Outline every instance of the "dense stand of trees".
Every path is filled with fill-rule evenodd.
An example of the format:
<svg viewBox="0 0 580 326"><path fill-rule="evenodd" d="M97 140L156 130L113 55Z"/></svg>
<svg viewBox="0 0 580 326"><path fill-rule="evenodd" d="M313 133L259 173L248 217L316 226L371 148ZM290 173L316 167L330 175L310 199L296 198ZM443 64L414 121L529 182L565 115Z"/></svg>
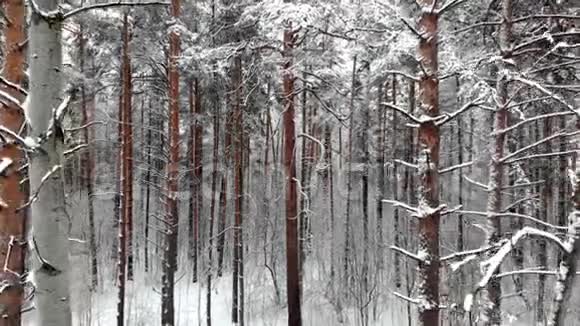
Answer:
<svg viewBox="0 0 580 326"><path fill-rule="evenodd" d="M577 263L580 253L580 163L579 85L580 11L572 1L489 0L347 1L249 1L211 0L158 2L72 3L64 5L55 0L6 0L3 6L2 72L0 88L0 325L57 325L113 323L103 312L116 311L116 325L150 324L159 317L162 325L271 324L280 310L287 325L319 324L372 325L502 325L508 322L555 326L572 325L577 318ZM117 303L108 309L101 301Z"/></svg>

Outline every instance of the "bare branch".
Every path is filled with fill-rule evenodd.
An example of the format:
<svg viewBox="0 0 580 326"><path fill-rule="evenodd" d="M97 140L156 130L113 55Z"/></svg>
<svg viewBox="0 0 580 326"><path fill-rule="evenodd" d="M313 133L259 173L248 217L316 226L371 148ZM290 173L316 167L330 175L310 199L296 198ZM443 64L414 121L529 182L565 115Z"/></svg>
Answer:
<svg viewBox="0 0 580 326"><path fill-rule="evenodd" d="M548 90L537 82L532 80L527 79L519 76L512 76L512 79L520 82L531 87L536 89L545 94L549 96L553 99L557 101L559 103L563 105L569 110L578 116L580 116L580 112L577 111L573 106L569 104L559 96L556 94Z"/></svg>
<svg viewBox="0 0 580 326"><path fill-rule="evenodd" d="M437 123L438 126L441 126L457 117L462 113L475 106L479 106L483 104L484 103L483 99L479 98L480 99L473 100L466 104L456 111L449 114L445 113Z"/></svg>
<svg viewBox="0 0 580 326"><path fill-rule="evenodd" d="M400 19L406 27L407 26L419 39L423 39L424 37L413 25L404 18L402 17L400 17Z"/></svg>
<svg viewBox="0 0 580 326"><path fill-rule="evenodd" d="M444 262L451 260L455 260L463 258L468 256L481 254L489 251L498 247L500 245L496 245L492 246L489 246L458 252L445 256L441 257L439 261Z"/></svg>
<svg viewBox="0 0 580 326"><path fill-rule="evenodd" d="M393 292L393 294L401 299L402 299L408 302L412 303L416 305L418 305L420 304L420 300L411 298L411 297L406 296L397 292Z"/></svg>
<svg viewBox="0 0 580 326"><path fill-rule="evenodd" d="M415 207L410 206L402 202L397 201L393 200L382 200L382 202L391 204L394 208L398 208L399 207L404 209L413 213L418 213L418 209Z"/></svg>
<svg viewBox="0 0 580 326"><path fill-rule="evenodd" d="M472 179L467 176L463 175L464 179L470 183L482 189L482 190L489 191L489 187L486 185L482 183L476 181Z"/></svg>
<svg viewBox="0 0 580 326"><path fill-rule="evenodd" d="M8 105L10 105L14 106L20 110L24 111L24 109L20 101L11 95L6 92L2 90L0 90L0 97L7 102L8 102Z"/></svg>
<svg viewBox="0 0 580 326"><path fill-rule="evenodd" d="M463 214L480 216L489 217L497 217L499 218L504 217L508 217L521 218L541 225L550 228L558 230L566 230L569 228L562 226L557 226L528 215L508 212L503 212L497 213L481 211L472 211L462 210L457 212Z"/></svg>
<svg viewBox="0 0 580 326"><path fill-rule="evenodd" d="M417 124L421 124L422 122L420 119L407 112L407 111L401 108L396 106L389 103L383 102L382 104L386 107L398 112L402 114L412 121L416 123Z"/></svg>
<svg viewBox="0 0 580 326"><path fill-rule="evenodd" d="M5 78L0 76L0 82L9 88L10 88L17 91L23 95L26 96L28 95L28 92L18 85L9 81Z"/></svg>
<svg viewBox="0 0 580 326"><path fill-rule="evenodd" d="M503 163L516 156L533 148L550 141L555 138L565 137L569 137L574 136L580 134L580 131L577 131L569 133L562 132L553 134L529 145L521 148L518 150L513 152L508 155L501 158L499 160L500 163Z"/></svg>
<svg viewBox="0 0 580 326"><path fill-rule="evenodd" d="M527 156L516 158L503 162L503 163L508 164L521 161L530 159L543 158L548 158L556 156L562 156L573 155L577 153L577 152L573 150L568 150L570 151L555 152L551 153L537 154Z"/></svg>
<svg viewBox="0 0 580 326"><path fill-rule="evenodd" d="M450 0L442 6L437 12L438 15L441 15L457 6L466 1L467 0Z"/></svg>
<svg viewBox="0 0 580 326"><path fill-rule="evenodd" d="M29 142L25 139L21 137L17 134L11 130L1 125L0 126L0 133L5 134L10 137L14 139L19 145L28 150L34 150L34 146L31 146L30 142Z"/></svg>
<svg viewBox="0 0 580 326"><path fill-rule="evenodd" d="M415 254L404 249L396 246L390 246L390 249L398 253L406 256L413 259L414 260L420 262L424 262L425 260L425 258L417 254Z"/></svg>
<svg viewBox="0 0 580 326"><path fill-rule="evenodd" d="M492 135L494 135L502 133L506 133L510 131L520 127L525 124L538 120L545 119L543 118L548 118L560 116L564 116L576 114L574 112L570 112L566 111L567 112L559 112L540 115L539 115L529 118L526 119L514 124L511 126L507 128L499 130L493 132Z"/></svg>
<svg viewBox="0 0 580 326"><path fill-rule="evenodd" d="M383 72L385 74L390 74L397 75L401 76L410 80L417 81L417 82L421 80L419 78L406 73L402 71L398 71L388 70Z"/></svg>
<svg viewBox="0 0 580 326"><path fill-rule="evenodd" d="M469 162L467 162L460 164L452 166L439 170L439 174L443 174L467 167L471 166L474 163L471 161Z"/></svg>
<svg viewBox="0 0 580 326"><path fill-rule="evenodd" d="M415 164L410 163L402 160L396 159L395 158L394 162L400 164L409 168L416 169L418 169L418 166Z"/></svg>
<svg viewBox="0 0 580 326"><path fill-rule="evenodd" d="M17 209L19 210L23 209L29 206L35 201L36 201L39 195L42 188L46 183L52 175L61 169L61 165L55 165L50 171L43 176L39 185L30 198L27 203L26 203Z"/></svg>
<svg viewBox="0 0 580 326"><path fill-rule="evenodd" d="M539 185L545 183L545 181L544 180L540 180L538 181L523 183L517 183L513 185L501 187L503 188L500 189L505 190L509 190L513 189L524 188Z"/></svg>
<svg viewBox="0 0 580 326"><path fill-rule="evenodd" d="M149 2L121 2L103 3L99 3L81 7L70 11L62 15L62 20L65 20L79 14L83 13L87 11L98 9L105 9L113 7L119 7L152 6L169 6L170 4L169 2L155 1L151 1Z"/></svg>
<svg viewBox="0 0 580 326"><path fill-rule="evenodd" d="M63 155L66 156L73 154L78 151L80 150L88 147L88 144L80 144L70 149L63 152Z"/></svg>
<svg viewBox="0 0 580 326"><path fill-rule="evenodd" d="M560 247L566 253L570 252L570 248L554 235L550 233L526 226L514 234L511 239L505 241L497 252L489 259L481 263L482 266L485 270L484 275L478 284L478 289L485 287L494 276L496 271L509 253L513 250L520 240L533 236L552 241Z"/></svg>
<svg viewBox="0 0 580 326"><path fill-rule="evenodd" d="M72 132L81 131L93 125L103 124L107 123L103 121L92 121L90 122L78 127L70 128L65 129L64 131L68 132Z"/></svg>

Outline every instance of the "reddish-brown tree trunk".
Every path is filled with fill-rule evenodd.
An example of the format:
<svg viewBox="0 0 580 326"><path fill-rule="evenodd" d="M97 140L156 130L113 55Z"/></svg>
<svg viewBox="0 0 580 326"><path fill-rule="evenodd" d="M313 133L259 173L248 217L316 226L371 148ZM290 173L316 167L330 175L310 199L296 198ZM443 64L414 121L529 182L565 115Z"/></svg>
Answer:
<svg viewBox="0 0 580 326"><path fill-rule="evenodd" d="M130 210L132 210L132 196L131 191L132 183L129 177L130 171L130 151L128 147L130 143L130 130L129 126L130 116L131 95L129 51L129 31L128 14L124 13L122 37L123 40L121 78L122 85L121 106L121 155L122 167L121 190L122 206L123 210L119 217L118 269L118 277L117 281L119 289L118 297L117 318L117 325L120 326L124 325L125 314L124 305L125 298L128 261L128 255L129 221L128 219L131 215Z"/></svg>
<svg viewBox="0 0 580 326"><path fill-rule="evenodd" d="M90 143L92 139L90 132L90 128L88 124L92 117L89 117L89 110L94 111L92 96L88 101L84 83L80 90L81 94L81 101L82 125L86 126L83 133L84 142L88 147L83 156L83 167L85 183L87 190L87 211L89 226L89 249L90 257L91 279L91 289L96 290L98 283L98 275L97 254L95 230L94 209L93 198L94 200L93 187L94 163L92 147ZM81 73L85 73L85 43L84 26L82 23L79 28L79 62ZM90 105L88 108L87 104L90 100Z"/></svg>
<svg viewBox="0 0 580 326"><path fill-rule="evenodd" d="M4 262L5 266L0 272L0 281L8 286L0 294L0 304L3 308L3 316L0 320L0 326L17 326L21 324L21 312L23 301L23 289L18 275L24 274L25 260L25 245L27 210L19 208L27 201L28 193L28 182L21 183L26 177L27 169L23 168L25 161L25 154L15 143L7 143L0 147L0 157L12 162L0 177L0 198L5 205L0 211L0 231L3 235L3 240L0 244L0 261ZM4 26L4 59L3 76L7 81L19 86L23 84L25 65L24 45L26 38L26 20L24 0L8 0L3 3L4 14L11 22ZM0 124L14 132L19 133L25 121L24 115L20 107L4 104L0 108ZM0 84L0 89L23 103L26 95L16 89Z"/></svg>
<svg viewBox="0 0 580 326"><path fill-rule="evenodd" d="M420 212L425 212L418 221L419 251L424 253L427 258L419 262L416 284L419 285L418 294L422 299L419 308L419 325L426 326L439 326L439 270L440 266L439 255L440 200L439 187L439 160L440 132L433 119L420 124L418 131L418 155L417 159L419 184L417 193ZM419 0L423 8L419 22L419 29L422 33L418 49L418 57L425 72L421 77L419 82L420 116L433 117L439 117L438 44L438 12L428 9L436 5L436 0Z"/></svg>
<svg viewBox="0 0 580 326"><path fill-rule="evenodd" d="M166 235L164 248L164 256L162 284L162 293L161 324L165 326L171 326L175 325L174 294L175 272L177 267L178 205L177 193L178 189L179 151L179 77L178 62L180 55L180 37L176 26L180 13L180 0L172 0L171 5L171 16L175 19L169 30L168 86L169 110L169 156L167 194Z"/></svg>
<svg viewBox="0 0 580 326"><path fill-rule="evenodd" d="M284 31L284 45L283 54L284 58L283 75L283 85L284 107L283 117L284 133L284 163L286 174L286 254L287 276L288 320L288 326L301 326L302 322L300 300L300 280L299 255L297 198L297 190L295 148L296 141L295 128L294 87L294 77L292 71L292 50L294 46L294 35L290 22Z"/></svg>
<svg viewBox="0 0 580 326"><path fill-rule="evenodd" d="M211 193L210 216L209 226L208 249L208 262L209 268L207 276L206 312L206 325L211 326L212 322L211 313L211 293L213 270L213 243L215 215L216 201L216 194L218 171L219 138L220 124L220 112L219 99L215 93L213 96L213 139L213 165L211 185ZM214 75L213 83L217 82L217 76Z"/></svg>
<svg viewBox="0 0 580 326"><path fill-rule="evenodd" d="M127 259L127 280L133 280L133 210L133 152L132 107L132 70L131 65L129 43L131 38L127 18L125 16L124 37L123 70L123 119L122 123L123 129L123 138L122 142L123 152L123 166L124 172L123 179L125 186L123 190L123 204L124 217L126 225Z"/></svg>
<svg viewBox="0 0 580 326"><path fill-rule="evenodd" d="M241 103L242 73L240 53L234 57L233 77L234 93L235 94L233 115L234 131L234 156L233 160L234 176L234 228L233 273L233 294L232 317L232 322L236 323L243 324L243 305L242 293L243 283L242 258L242 226L243 192L243 171L244 167L243 162L244 159L243 154L244 141L243 128L243 117Z"/></svg>

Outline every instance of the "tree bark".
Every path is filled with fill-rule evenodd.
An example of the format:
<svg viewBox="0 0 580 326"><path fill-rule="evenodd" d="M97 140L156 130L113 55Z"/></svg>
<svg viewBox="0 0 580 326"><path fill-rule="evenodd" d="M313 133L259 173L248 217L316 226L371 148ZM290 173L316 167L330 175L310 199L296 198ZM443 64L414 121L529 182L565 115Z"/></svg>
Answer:
<svg viewBox="0 0 580 326"><path fill-rule="evenodd" d="M127 275L127 280L133 280L133 246L132 242L133 226L133 140L132 107L132 73L129 44L131 35L127 14L126 13L124 18L123 49L123 74L122 78L123 84L123 117L122 121L123 135L122 145L123 169L124 170L123 179L124 189L122 190L123 208L123 217L126 227L126 233Z"/></svg>
<svg viewBox="0 0 580 326"><path fill-rule="evenodd" d="M391 142L392 158L393 160L398 157L399 153L397 140L399 136L398 128L398 116L396 112L393 112L392 123L392 135ZM400 213L397 207L393 207L393 226L394 230L393 239L394 246L400 247L401 242L400 237L401 233L400 220ZM401 287L401 260L398 254L394 254L394 274L395 287L400 290ZM392 187L392 196L395 201L399 201L398 164L393 164ZM391 87L392 97L392 104L397 106L397 80L396 75L393 74Z"/></svg>
<svg viewBox="0 0 580 326"><path fill-rule="evenodd" d="M283 116L284 134L284 163L286 178L286 251L287 279L288 317L288 326L302 326L300 295L300 278L298 228L297 221L298 217L297 206L297 190L295 148L296 141L295 130L294 85L294 76L292 70L292 50L294 46L294 34L291 23L289 21L284 31L283 42L283 86L284 108Z"/></svg>
<svg viewBox="0 0 580 326"><path fill-rule="evenodd" d="M504 165L499 161L504 155L504 150L506 137L504 133L497 133L492 139L490 151L492 155L489 174L489 189L487 205L487 213L488 211L487 224L486 245L495 245L500 239L500 222L496 214L500 212L502 208L502 198L501 189L504 183ZM506 129L508 120L508 81L504 69L509 69L505 63L512 59L510 51L512 35L511 34L512 0L502 0L502 15L503 19L500 28L500 46L502 54L502 60L498 62L497 91L497 97L496 99L497 107L494 117L494 131ZM501 323L501 285L499 279L493 278L482 291L483 306L480 312L483 325L488 326L499 326ZM491 251L487 256L491 258Z"/></svg>
<svg viewBox="0 0 580 326"><path fill-rule="evenodd" d="M165 225L166 225L163 264L162 291L161 324L164 326L175 326L174 288L175 278L175 273L177 266L178 208L178 200L177 195L178 187L179 155L179 79L178 61L180 56L180 37L176 25L180 15L180 0L172 0L171 5L171 15L174 19L173 23L169 26L169 41L168 80L169 115L169 159L167 187L167 211Z"/></svg>
<svg viewBox="0 0 580 326"><path fill-rule="evenodd" d="M69 227L65 204L63 175L61 170L64 145L64 136L59 120L51 124L54 108L58 108L63 101L62 88L62 58L61 23L57 21L48 21L33 11L29 33L29 70L30 86L27 113L30 124L30 138L44 137L51 127L53 132L40 144L41 148L32 157L30 163L30 186L33 191L38 191L37 200L33 202L31 211L34 245L36 256L33 260L34 281L36 288L34 299L37 315L36 325L51 326L71 326L70 292L69 288L70 278L70 267L68 245L68 233ZM40 0L35 2L41 10L52 11L58 8L58 0ZM44 177L47 181L42 186Z"/></svg>
<svg viewBox="0 0 580 326"><path fill-rule="evenodd" d="M424 212L418 222L419 250L426 258L418 263L418 273L416 283L418 287L418 296L422 298L419 308L419 325L426 326L439 326L439 270L440 266L439 257L439 227L440 221L439 164L440 131L439 126L432 120L421 123L418 129L418 156L417 160L419 181L417 195L419 212ZM418 58L425 72L421 77L419 83L420 116L431 117L439 117L438 42L438 13L428 9L436 5L436 0L421 0L422 9L419 24L419 29L422 33L418 49Z"/></svg>
<svg viewBox="0 0 580 326"><path fill-rule="evenodd" d="M0 326L21 326L21 311L23 303L23 288L17 275L23 275L25 268L25 250L27 214L27 209L18 209L25 204L28 194L28 182L24 181L27 175L28 169L24 168L25 160L25 153L15 143L5 143L0 149L0 157L10 160L12 164L0 177L0 198L6 205L0 212L0 233L9 236L10 240L3 240L2 245L4 249L0 251L0 261L6 262L6 268L15 273L4 270L0 271L0 283L11 285L0 293L0 304L3 308L3 318L0 318ZM5 54L3 72L3 77L10 82L22 86L24 79L25 60L24 49L21 44L26 40L26 15L24 1L20 0L7 0L3 4L4 13L11 23L4 27ZM12 131L18 133L25 122L24 112L18 107L5 104L0 107L0 124ZM22 103L25 99L24 95L6 86L0 86L1 90L7 93Z"/></svg>

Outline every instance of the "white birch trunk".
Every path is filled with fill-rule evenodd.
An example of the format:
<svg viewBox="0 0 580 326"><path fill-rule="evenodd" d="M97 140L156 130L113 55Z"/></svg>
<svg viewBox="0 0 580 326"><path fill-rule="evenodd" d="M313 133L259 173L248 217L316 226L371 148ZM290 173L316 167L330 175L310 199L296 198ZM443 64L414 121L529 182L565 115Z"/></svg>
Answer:
<svg viewBox="0 0 580 326"><path fill-rule="evenodd" d="M39 189L38 198L31 206L31 221L35 248L32 257L34 281L36 288L34 299L36 310L36 324L44 326L70 326L71 322L69 283L68 227L69 223L65 209L64 186L61 168L52 174L40 188L43 178L56 167L60 166L64 146L62 133L59 129L52 132L50 137L41 144L41 149L31 155L30 170L30 186L33 193ZM35 138L47 133L53 113L62 101L61 94L62 83L61 26L58 22L48 22L32 12L29 40L30 87L27 113L30 123L30 137ZM35 0L42 11L56 10L58 0Z"/></svg>

